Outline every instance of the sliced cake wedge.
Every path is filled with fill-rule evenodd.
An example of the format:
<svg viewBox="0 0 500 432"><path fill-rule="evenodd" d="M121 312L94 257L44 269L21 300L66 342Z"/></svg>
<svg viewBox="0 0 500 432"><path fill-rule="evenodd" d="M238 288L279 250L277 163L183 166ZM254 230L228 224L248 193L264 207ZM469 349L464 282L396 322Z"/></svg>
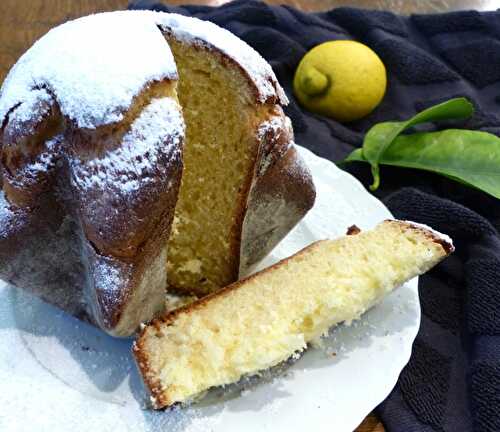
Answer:
<svg viewBox="0 0 500 432"><path fill-rule="evenodd" d="M389 220L381 223L372 230L363 232L354 227L350 228L347 236L334 240L318 241L290 257L246 279L228 286L220 291L170 313L146 326L135 343L133 350L143 378L151 393L154 407L160 408L191 399L208 388L235 382L245 375L251 375L282 362L339 323L355 320L394 289L410 279L427 271L454 250L451 240L427 227L409 222Z"/></svg>

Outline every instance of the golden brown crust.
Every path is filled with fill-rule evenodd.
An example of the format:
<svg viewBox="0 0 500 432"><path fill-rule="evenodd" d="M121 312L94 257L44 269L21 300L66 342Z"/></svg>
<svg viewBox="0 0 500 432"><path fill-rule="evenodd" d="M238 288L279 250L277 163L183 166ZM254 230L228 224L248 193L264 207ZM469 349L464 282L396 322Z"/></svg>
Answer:
<svg viewBox="0 0 500 432"><path fill-rule="evenodd" d="M81 191L76 201L85 236L99 252L100 254L134 260L157 227L160 215L165 212L165 206L173 207L172 202L162 193L167 179L158 179L143 185L140 194L133 195L124 193L113 184L99 185L88 187ZM81 165L87 162L93 164L96 158L105 157L106 152L114 150L121 146L124 135L146 106L155 98L164 97L172 83L165 81L152 84L136 97L124 119L120 124L107 125L93 130L69 129L67 133L70 157ZM179 181L179 176L182 169L182 160L180 152L174 151L162 160L164 165L170 165L172 172L172 179ZM131 170L126 173L129 180L140 180L140 174ZM164 147L173 146L176 136L165 138ZM91 168L85 168L85 174L94 174Z"/></svg>
<svg viewBox="0 0 500 432"><path fill-rule="evenodd" d="M154 379L146 356L144 350L143 343L139 338L133 343L132 350L137 365L146 386L151 395L151 401L154 409L159 409L171 405L172 403L162 389L159 379Z"/></svg>
<svg viewBox="0 0 500 432"><path fill-rule="evenodd" d="M0 193L0 218L3 225L0 235L0 275L5 279L28 290L74 315L91 321L110 333L120 336L130 335L135 329L133 322L126 326L124 314L139 284L151 269L152 262L167 241L182 173L182 138L177 131L163 138L156 165L148 166L147 176L157 179L153 182L143 182L140 174L135 172L132 165L124 167L122 173L142 187L139 194L128 194L114 183L105 181L85 184L90 175L106 175L106 167L99 165L108 152L121 148L124 135L131 129L133 123L154 98L168 97L173 82L165 80L150 85L136 98L122 122L89 130L78 129L60 113L55 99L43 96L40 101L33 104L30 117L17 119L15 109L10 112L0 135L3 189ZM51 161L43 170L30 168L40 159L46 160L50 155ZM139 304L138 307L155 308Z"/></svg>
<svg viewBox="0 0 500 432"><path fill-rule="evenodd" d="M316 193L311 174L298 154L294 144L293 132L290 121L284 114L281 107L275 106L270 112L267 120L261 123L258 134L260 142L258 155L254 170L254 175L246 206L245 218L243 222L240 249L240 274L246 271L268 254L305 215L312 207L315 201Z"/></svg>
<svg viewBox="0 0 500 432"><path fill-rule="evenodd" d="M3 189L9 202L20 207L33 207L36 203L37 196L51 189L53 183L51 170L53 166L48 167L47 172L26 173L23 169L25 165L34 161L40 153L48 150L44 147L46 142L61 132L62 128L61 114L51 94L46 89L39 89L40 99L30 103L33 114L28 118L16 116L17 110L23 108L21 103L9 111L1 130L0 144L1 154L1 168L3 180Z"/></svg>
<svg viewBox="0 0 500 432"><path fill-rule="evenodd" d="M100 187L83 189L71 207L76 211L76 217L81 223L83 232L88 244L86 257L91 275L90 295L95 299L92 303L94 317L100 326L107 331L118 336L130 334L134 331L134 323L125 330L116 330L123 326L120 322L133 294L138 287L142 278L151 267L152 262L167 242L174 213L182 172L182 142L173 142L180 138L173 135L165 138L163 146L173 148L173 152L161 154L161 165L166 171L157 170L157 174L149 173L157 180L142 185L140 193L133 195L126 194L114 190L114 184L109 185L111 189L107 190ZM153 84L137 98L124 121L123 130L115 126L90 132L77 130L71 136L71 150L73 158L82 156L79 150L83 149L83 159L87 156L87 149L98 152L100 146L108 146L99 150L104 151L120 146L123 134L151 100L164 94L171 82ZM119 280L117 287L112 287L105 279L106 273L118 271ZM135 173L129 172L129 177L140 179ZM116 331L126 332L118 335Z"/></svg>

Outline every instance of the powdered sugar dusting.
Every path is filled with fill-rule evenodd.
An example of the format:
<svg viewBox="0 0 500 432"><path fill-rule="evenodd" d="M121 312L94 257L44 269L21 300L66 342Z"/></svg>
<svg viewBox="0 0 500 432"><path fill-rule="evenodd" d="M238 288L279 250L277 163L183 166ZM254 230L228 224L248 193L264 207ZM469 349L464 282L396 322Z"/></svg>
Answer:
<svg viewBox="0 0 500 432"><path fill-rule="evenodd" d="M181 139L184 133L184 124L178 104L172 98L159 98L152 101L133 123L130 130L123 138L122 145L112 150L107 151L104 157L82 163L79 159L73 159L71 163L73 170L73 181L82 190L101 186L106 183L113 184L115 188L119 188L123 193L127 193L139 191L141 186L148 182L156 181L157 168L160 164L160 157L164 154L171 155L175 152L179 152Z"/></svg>
<svg viewBox="0 0 500 432"><path fill-rule="evenodd" d="M260 124L257 131L257 136L259 141L262 142L267 134L270 134L276 142L281 135L283 131L283 117L279 116L273 116L268 120ZM263 157L259 166L258 173L260 176L265 172L271 163L272 159L268 157ZM292 145L291 141L288 145Z"/></svg>
<svg viewBox="0 0 500 432"><path fill-rule="evenodd" d="M163 36L155 24L152 13L134 12L115 12L89 16L71 21L53 29L37 42L20 59L8 75L0 94L0 121L16 105L31 98L30 92L44 87L53 94L64 114L82 128L92 128L122 120L122 112L127 110L133 99L148 83L164 79L177 79L177 73L172 54ZM26 104L26 110L19 113L29 115L29 108Z"/></svg>
<svg viewBox="0 0 500 432"><path fill-rule="evenodd" d="M44 89L37 89L27 94L22 104L17 107L11 116L11 122L17 125L33 120L34 113L37 113L38 119L34 119L35 121L45 115L49 112L52 101L50 94Z"/></svg>
<svg viewBox="0 0 500 432"><path fill-rule="evenodd" d="M234 60L245 69L259 92L258 100L262 103L277 96L280 102L285 105L289 102L283 90L279 84L270 65L252 48L232 33L210 22L197 19L176 14L171 14L159 13L156 19L158 24L167 31L171 31L174 37L179 40L192 44L200 44L206 46L212 46Z"/></svg>
<svg viewBox="0 0 500 432"><path fill-rule="evenodd" d="M62 135L58 135L53 138L45 142L45 149L36 156L32 162L26 164L19 169L15 178L10 179L12 184L22 185L27 186L38 183L42 177L46 177L51 174L55 167L59 153L57 149L63 139Z"/></svg>
<svg viewBox="0 0 500 432"><path fill-rule="evenodd" d="M106 324L108 324L108 318L112 315L115 305L116 300L120 298L124 285L128 284L130 265L128 264L120 263L104 257L98 257L96 264L93 270L93 276L95 281L98 281L99 294L104 301L98 302L103 311L102 315Z"/></svg>
<svg viewBox="0 0 500 432"><path fill-rule="evenodd" d="M10 205L5 196L4 192L0 190L0 240L5 238L12 232L17 221L17 225L21 225L19 219L19 215L13 212Z"/></svg>
<svg viewBox="0 0 500 432"><path fill-rule="evenodd" d="M283 117L277 116L273 116L268 120L260 124L258 131L258 136L261 140L269 131L272 131L275 138L278 139L283 129L284 123Z"/></svg>
<svg viewBox="0 0 500 432"><path fill-rule="evenodd" d="M175 14L170 14L147 11L121 11L87 16L64 24L51 30L28 50L11 70L0 91L0 122L4 119L8 112L17 105L33 99L31 92L46 89L45 97L54 96L64 114L81 128L92 128L120 121L136 95L149 83L165 79L177 79L177 72L172 54L157 25L161 26L165 31L171 31L174 37L192 44L200 44L213 47L234 60L244 69L258 90L258 101L262 103L277 97L282 104L288 103L285 93L278 83L270 65L253 49L230 32L208 22ZM28 102L18 114L22 118L28 118L30 111Z"/></svg>
<svg viewBox="0 0 500 432"><path fill-rule="evenodd" d="M279 142L281 136L285 130L289 137L286 141L285 145L280 149L280 153L283 154L291 147L295 144L293 137L293 131L290 119L286 115L280 116L273 116L260 124L257 130L257 138L260 142L265 141L266 136L270 136L273 143ZM273 161L278 155L271 150L269 154L272 157L266 157L262 158L259 168L258 174L261 175L266 171ZM297 166L297 164L291 164L293 165Z"/></svg>

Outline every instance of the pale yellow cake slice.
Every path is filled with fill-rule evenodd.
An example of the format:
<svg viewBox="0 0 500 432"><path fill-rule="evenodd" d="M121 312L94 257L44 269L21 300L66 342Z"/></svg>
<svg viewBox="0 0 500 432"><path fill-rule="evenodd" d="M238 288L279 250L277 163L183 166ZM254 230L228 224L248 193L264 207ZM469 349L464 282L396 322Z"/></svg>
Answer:
<svg viewBox="0 0 500 432"><path fill-rule="evenodd" d="M245 375L253 374L282 362L339 323L355 320L394 289L410 279L427 271L454 250L450 239L424 226L402 221L385 221L372 230L363 232L351 227L347 236L334 240L319 241L271 267L220 291L173 312L145 327L133 348L136 359L145 382L151 393L154 407L159 408L191 399L208 388L235 382Z"/></svg>

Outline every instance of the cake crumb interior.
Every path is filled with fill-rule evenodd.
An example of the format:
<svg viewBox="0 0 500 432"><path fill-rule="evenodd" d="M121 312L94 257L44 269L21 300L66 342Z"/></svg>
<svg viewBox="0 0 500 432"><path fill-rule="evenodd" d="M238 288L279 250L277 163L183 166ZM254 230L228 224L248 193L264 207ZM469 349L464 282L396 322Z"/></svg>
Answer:
<svg viewBox="0 0 500 432"><path fill-rule="evenodd" d="M241 232L232 232L235 221L243 216L239 213L250 179L252 167L256 158L255 131L256 116L248 85L239 71L224 65L220 57L205 49L180 42L170 36L168 41L174 55L179 74L178 95L186 125L186 136L184 154L184 171L169 244L167 269L169 289L181 293L207 294L234 281L238 277L239 255L238 245Z"/></svg>
<svg viewBox="0 0 500 432"><path fill-rule="evenodd" d="M295 352L304 349L307 343L318 338L333 325L354 320L403 282L426 271L444 255L442 246L428 239L422 232L386 221L373 230L335 240L321 241L271 270L262 272L244 283L204 302L195 303L193 308L182 311L173 320L156 328L150 327L140 342L148 359L149 373L154 377L171 402L185 400L212 386L223 385L237 381L241 376L269 368L288 358Z"/></svg>

